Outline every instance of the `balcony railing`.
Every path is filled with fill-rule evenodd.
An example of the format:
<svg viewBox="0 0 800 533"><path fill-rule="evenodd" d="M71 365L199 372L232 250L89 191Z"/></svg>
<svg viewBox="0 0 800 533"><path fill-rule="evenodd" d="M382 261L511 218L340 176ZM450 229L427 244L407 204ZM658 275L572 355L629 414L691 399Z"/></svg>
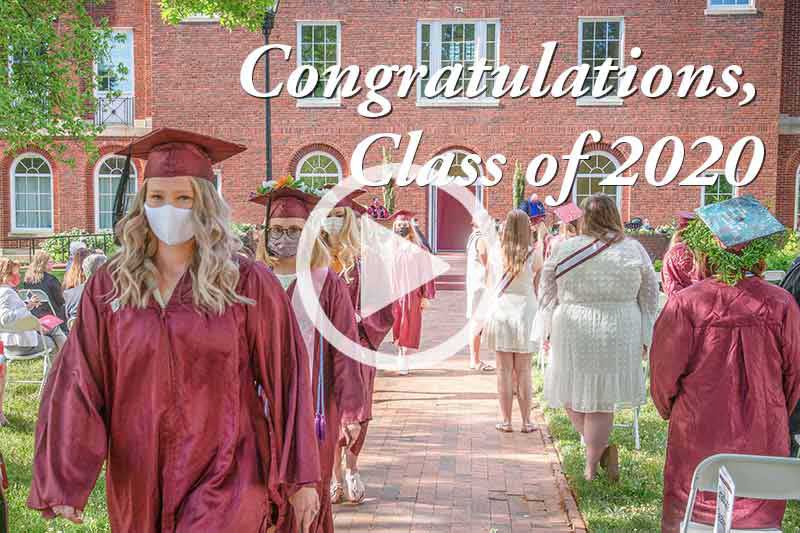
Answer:
<svg viewBox="0 0 800 533"><path fill-rule="evenodd" d="M133 126L135 117L135 97L98 97L95 108L94 120L95 126L107 126L120 125Z"/></svg>

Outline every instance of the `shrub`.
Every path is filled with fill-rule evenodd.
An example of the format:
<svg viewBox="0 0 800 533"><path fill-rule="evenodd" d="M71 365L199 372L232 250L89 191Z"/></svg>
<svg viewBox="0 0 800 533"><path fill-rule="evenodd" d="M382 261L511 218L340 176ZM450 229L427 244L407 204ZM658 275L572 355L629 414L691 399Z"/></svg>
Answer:
<svg viewBox="0 0 800 533"><path fill-rule="evenodd" d="M766 261L768 270L777 270L788 271L794 260L800 253L800 239L795 231L789 231L785 242L782 248L776 250L767 256Z"/></svg>
<svg viewBox="0 0 800 533"><path fill-rule="evenodd" d="M112 233L91 235L84 230L74 228L68 231L52 235L42 243L41 248L48 252L54 262L59 263L64 263L68 261L70 243L77 240L83 241L89 249L101 249L109 256L114 254L117 248L114 242L114 237Z"/></svg>
<svg viewBox="0 0 800 533"><path fill-rule="evenodd" d="M655 272L661 272L661 271L663 267L663 261L660 259L656 259L653 264Z"/></svg>

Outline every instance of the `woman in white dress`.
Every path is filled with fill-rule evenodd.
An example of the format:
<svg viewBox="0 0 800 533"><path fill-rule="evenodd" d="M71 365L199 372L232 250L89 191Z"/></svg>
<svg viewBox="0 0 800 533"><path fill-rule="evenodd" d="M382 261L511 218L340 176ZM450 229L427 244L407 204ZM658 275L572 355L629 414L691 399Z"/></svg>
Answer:
<svg viewBox="0 0 800 533"><path fill-rule="evenodd" d="M470 322L470 358L469 369L487 372L494 370L493 366L481 360L480 354L481 338L481 332L484 326L485 318L478 313L479 304L484 296L488 277L488 252L486 240L480 230L480 224L477 218L472 221L473 230L468 240L466 248L467 256L465 283L466 295L466 317Z"/></svg>
<svg viewBox="0 0 800 533"><path fill-rule="evenodd" d="M573 425L586 442L585 479L595 478L598 464L606 468L610 479L618 479L618 460L616 447L608 442L613 423L615 404L638 406L646 402L646 394L642 361L647 354L658 309L658 282L649 256L638 241L625 238L620 216L614 200L607 195L597 194L586 199L582 207L585 213L580 225L580 235L563 242L546 262L543 270L541 300L544 345L549 337L550 361L545 374L544 396L551 408L564 407Z"/></svg>
<svg viewBox="0 0 800 533"><path fill-rule="evenodd" d="M542 266L541 247L530 248L531 234L528 215L523 211L516 209L509 213L504 224L499 252L492 263L496 299L485 329L487 346L496 352L497 370L497 384L502 421L496 425L496 429L503 432L512 432L511 415L514 388L517 388L517 397L522 419L522 433L530 433L536 429L530 421L531 391L531 358L537 346L531 337L533 323L537 309L534 281ZM515 374L517 379L516 387L513 378Z"/></svg>

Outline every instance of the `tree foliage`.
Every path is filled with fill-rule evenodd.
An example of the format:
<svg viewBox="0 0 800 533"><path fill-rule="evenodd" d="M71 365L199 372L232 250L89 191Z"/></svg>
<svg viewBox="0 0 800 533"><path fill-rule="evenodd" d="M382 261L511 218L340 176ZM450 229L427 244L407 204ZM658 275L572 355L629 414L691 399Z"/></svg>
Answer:
<svg viewBox="0 0 800 533"><path fill-rule="evenodd" d="M525 186L526 184L524 171L520 162L516 160L515 165L513 178L512 201L513 204L512 209L517 209L524 199L525 193Z"/></svg>
<svg viewBox="0 0 800 533"><path fill-rule="evenodd" d="M176 24L187 17L198 14L219 17L220 24L228 28L242 28L252 31L260 31L266 11L273 8L276 0L161 0L162 17L169 23Z"/></svg>
<svg viewBox="0 0 800 533"><path fill-rule="evenodd" d="M105 20L96 20L91 16L94 3L83 0L2 0L0 4L0 139L13 151L29 146L37 146L58 154L63 153L65 146L56 140L60 137L68 137L83 141L85 147L92 151L91 139L99 132L90 118L94 110L94 65L96 60L107 57L112 45L113 36ZM122 67L118 73L126 74Z"/></svg>

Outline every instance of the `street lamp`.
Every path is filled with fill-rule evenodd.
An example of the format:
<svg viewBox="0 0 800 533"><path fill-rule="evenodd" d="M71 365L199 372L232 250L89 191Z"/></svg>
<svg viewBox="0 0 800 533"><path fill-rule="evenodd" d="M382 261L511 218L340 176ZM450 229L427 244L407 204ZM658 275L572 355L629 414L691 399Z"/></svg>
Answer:
<svg viewBox="0 0 800 533"><path fill-rule="evenodd" d="M272 169L272 153L271 130L271 98L265 98L265 133L266 181L273 180ZM275 0L273 5L269 8L265 10L264 20L262 26L262 31L265 46L269 44L269 38L273 28L280 0ZM268 250L269 242L269 216L271 208L271 196L268 196L266 204L265 223L263 234L265 249ZM270 74L269 51L264 53L265 79L265 92L269 92L270 82Z"/></svg>

